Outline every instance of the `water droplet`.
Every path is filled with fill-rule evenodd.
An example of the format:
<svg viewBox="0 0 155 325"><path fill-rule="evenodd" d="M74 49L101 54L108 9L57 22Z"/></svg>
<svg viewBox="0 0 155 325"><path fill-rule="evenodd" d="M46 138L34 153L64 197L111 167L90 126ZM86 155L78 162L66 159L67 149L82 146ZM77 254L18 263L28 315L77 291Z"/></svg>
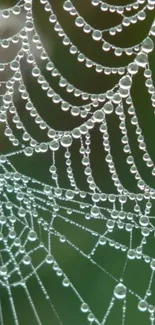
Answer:
<svg viewBox="0 0 155 325"><path fill-rule="evenodd" d="M91 210L91 214L93 217L97 217L100 213L100 208L97 206L92 206Z"/></svg>
<svg viewBox="0 0 155 325"><path fill-rule="evenodd" d="M6 276L8 271L6 266L4 265L0 267L0 275L2 276Z"/></svg>
<svg viewBox="0 0 155 325"><path fill-rule="evenodd" d="M34 155L33 154L33 148L31 147L26 147L24 150L24 154L29 157L30 156Z"/></svg>
<svg viewBox="0 0 155 325"><path fill-rule="evenodd" d="M70 282L68 278L64 278L62 282L62 283L64 287L68 287L70 284Z"/></svg>
<svg viewBox="0 0 155 325"><path fill-rule="evenodd" d="M102 39L102 31L98 30L94 30L92 34L92 38L96 41L98 41Z"/></svg>
<svg viewBox="0 0 155 325"><path fill-rule="evenodd" d="M34 241L37 239L37 235L35 231L31 230L32 231L29 231L28 238L29 239L27 240Z"/></svg>
<svg viewBox="0 0 155 325"><path fill-rule="evenodd" d="M106 238L103 234L101 237L100 235L99 242L100 245L105 245L107 240L106 239Z"/></svg>
<svg viewBox="0 0 155 325"><path fill-rule="evenodd" d="M127 75L123 77L122 77L119 82L120 87L122 87L124 89L129 89L131 87L132 81L131 77Z"/></svg>
<svg viewBox="0 0 155 325"><path fill-rule="evenodd" d="M81 307L81 311L85 313L87 313L89 311L89 307L86 303L82 303Z"/></svg>
<svg viewBox="0 0 155 325"><path fill-rule="evenodd" d="M152 52L154 48L154 43L150 37L147 37L142 43L142 44L141 48L143 52L148 53Z"/></svg>
<svg viewBox="0 0 155 325"><path fill-rule="evenodd" d="M80 17L80 16L76 18L75 23L77 27L83 27L85 22L84 21L83 17Z"/></svg>
<svg viewBox="0 0 155 325"><path fill-rule="evenodd" d="M65 135L61 138L60 142L63 147L67 147L71 146L72 142L72 138L71 135Z"/></svg>
<svg viewBox="0 0 155 325"><path fill-rule="evenodd" d="M103 107L103 109L104 113L109 114L111 114L113 112L114 108L113 104L111 102L107 102Z"/></svg>
<svg viewBox="0 0 155 325"><path fill-rule="evenodd" d="M23 257L23 262L25 265L29 265L31 262L31 258L28 254Z"/></svg>
<svg viewBox="0 0 155 325"><path fill-rule="evenodd" d="M135 259L136 255L136 254L135 250L131 249L130 249L127 254L127 257L132 260Z"/></svg>
<svg viewBox="0 0 155 325"><path fill-rule="evenodd" d="M65 194L67 200L72 200L74 197L74 192L71 190L67 190Z"/></svg>
<svg viewBox="0 0 155 325"><path fill-rule="evenodd" d="M115 287L114 292L114 296L118 299L124 299L126 296L127 289L126 288L122 283L120 283Z"/></svg>
<svg viewBox="0 0 155 325"><path fill-rule="evenodd" d="M72 3L68 0L66 1L65 1L63 5L63 9L66 11L71 11L72 7L73 9Z"/></svg>
<svg viewBox="0 0 155 325"><path fill-rule="evenodd" d="M139 65L137 66L144 67L147 65L148 61L148 57L146 53L142 52L140 52L136 57L135 62Z"/></svg>
<svg viewBox="0 0 155 325"><path fill-rule="evenodd" d="M60 240L63 244L66 240L66 237L63 235L60 236Z"/></svg>
<svg viewBox="0 0 155 325"><path fill-rule="evenodd" d="M95 122L102 122L104 118L104 114L102 110L99 110L95 111L93 115Z"/></svg>
<svg viewBox="0 0 155 325"><path fill-rule="evenodd" d="M52 264L54 261L54 259L52 255L50 254L48 255L47 255L45 260L47 264Z"/></svg>
<svg viewBox="0 0 155 325"><path fill-rule="evenodd" d="M155 259L153 259L150 264L150 265L153 271L154 269L155 271Z"/></svg>
<svg viewBox="0 0 155 325"><path fill-rule="evenodd" d="M144 227L148 225L149 223L149 218L146 216L141 216L139 220L140 225Z"/></svg>
<svg viewBox="0 0 155 325"><path fill-rule="evenodd" d="M138 304L138 309L143 312L145 312L147 310L148 304L145 300L141 300Z"/></svg>
<svg viewBox="0 0 155 325"><path fill-rule="evenodd" d="M15 60L10 63L10 67L12 71L17 71L18 70L20 65L18 61L16 60Z"/></svg>
<svg viewBox="0 0 155 325"><path fill-rule="evenodd" d="M59 148L59 142L56 140L52 140L49 145L50 149L54 151L57 151Z"/></svg>

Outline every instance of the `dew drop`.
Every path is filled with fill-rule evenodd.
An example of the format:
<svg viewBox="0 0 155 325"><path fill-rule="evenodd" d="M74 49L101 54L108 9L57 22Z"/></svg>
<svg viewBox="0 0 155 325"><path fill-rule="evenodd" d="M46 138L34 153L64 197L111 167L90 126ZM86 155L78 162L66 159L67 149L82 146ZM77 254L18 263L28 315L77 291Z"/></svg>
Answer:
<svg viewBox="0 0 155 325"><path fill-rule="evenodd" d="M73 8L72 3L68 0L64 2L63 7L63 8L65 11L69 11Z"/></svg>
<svg viewBox="0 0 155 325"><path fill-rule="evenodd" d="M31 147L27 147L24 149L24 153L27 157L32 156L33 152L33 148Z"/></svg>
<svg viewBox="0 0 155 325"><path fill-rule="evenodd" d="M142 43L142 44L141 48L143 52L148 53L152 52L154 48L154 43L150 37L147 37Z"/></svg>
<svg viewBox="0 0 155 325"><path fill-rule="evenodd" d="M129 89L131 87L132 81L131 77L127 75L123 77L122 77L119 82L120 87L122 87L124 89Z"/></svg>
<svg viewBox="0 0 155 325"><path fill-rule="evenodd" d="M149 218L146 216L141 216L139 220L140 225L143 227L147 226L149 223Z"/></svg>
<svg viewBox="0 0 155 325"><path fill-rule="evenodd" d="M136 254L135 250L131 249L130 248L127 254L127 257L131 260L135 259L136 255Z"/></svg>
<svg viewBox="0 0 155 325"><path fill-rule="evenodd" d="M96 41L98 41L102 39L102 31L98 30L94 30L92 34L92 38Z"/></svg>
<svg viewBox="0 0 155 325"><path fill-rule="evenodd" d="M104 114L102 110L99 110L95 111L93 115L95 122L102 122L104 118Z"/></svg>
<svg viewBox="0 0 155 325"><path fill-rule="evenodd" d="M118 299L124 299L126 296L127 289L126 288L122 283L120 283L115 287L114 292L114 296Z"/></svg>
<svg viewBox="0 0 155 325"><path fill-rule="evenodd" d="M89 307L86 303L82 303L81 307L81 311L85 313L87 313L89 311Z"/></svg>
<svg viewBox="0 0 155 325"><path fill-rule="evenodd" d="M66 148L71 146L72 142L72 138L71 135L67 135L67 134L63 136L60 141L61 145Z"/></svg>
<svg viewBox="0 0 155 325"><path fill-rule="evenodd" d="M17 71L19 69L19 65L20 66L18 61L16 60L15 60L10 63L10 67L12 71Z"/></svg>
<svg viewBox="0 0 155 325"><path fill-rule="evenodd" d="M148 61L148 57L146 53L142 52L140 52L136 57L135 62L139 65L137 66L144 67L147 65Z"/></svg>
<svg viewBox="0 0 155 325"><path fill-rule="evenodd" d="M59 142L56 140L52 140L49 145L50 149L53 151L57 151L59 148Z"/></svg>
<svg viewBox="0 0 155 325"><path fill-rule="evenodd" d="M62 282L62 283L64 287L68 287L70 284L70 282L68 278L64 278Z"/></svg>
<svg viewBox="0 0 155 325"><path fill-rule="evenodd" d="M23 257L23 262L25 265L29 265L31 262L31 258L28 254Z"/></svg>
<svg viewBox="0 0 155 325"><path fill-rule="evenodd" d="M84 21L83 17L78 16L75 21L76 26L79 27L83 27L85 22Z"/></svg>
<svg viewBox="0 0 155 325"><path fill-rule="evenodd" d="M148 304L145 300L140 300L142 301L139 301L138 305L138 309L142 312L145 312L147 310Z"/></svg>
<svg viewBox="0 0 155 325"><path fill-rule="evenodd" d="M65 194L67 200L72 200L74 197L74 192L71 190L67 190Z"/></svg>
<svg viewBox="0 0 155 325"><path fill-rule="evenodd" d="M29 230L28 239L31 241L35 241L37 239L37 235L35 231L31 230L30 232Z"/></svg>
<svg viewBox="0 0 155 325"><path fill-rule="evenodd" d="M114 108L113 104L110 102L106 103L103 107L103 109L104 113L109 114L111 114L113 112Z"/></svg>
<svg viewBox="0 0 155 325"><path fill-rule="evenodd" d="M153 259L150 264L150 265L153 271L154 269L155 271L155 259Z"/></svg>
<svg viewBox="0 0 155 325"><path fill-rule="evenodd" d="M53 256L50 254L47 255L45 260L47 264L52 264L54 261Z"/></svg>

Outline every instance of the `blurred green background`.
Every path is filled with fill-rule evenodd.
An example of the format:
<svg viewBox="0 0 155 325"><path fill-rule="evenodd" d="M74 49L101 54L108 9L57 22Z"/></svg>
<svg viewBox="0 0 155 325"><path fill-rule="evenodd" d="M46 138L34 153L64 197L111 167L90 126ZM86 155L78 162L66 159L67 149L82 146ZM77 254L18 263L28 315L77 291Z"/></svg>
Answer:
<svg viewBox="0 0 155 325"><path fill-rule="evenodd" d="M102 320L111 299L115 282L95 265L78 253L74 248L65 243L61 243L57 236L52 237L52 252L61 269L65 272L72 283L99 320ZM62 44L62 39L58 37L48 19L49 14L44 12L43 7L38 0L33 0L34 21L37 29L41 34L41 38L44 45L48 45L48 53L56 67L69 82L83 91L98 94L112 88L121 77L117 74L106 75L102 73L96 73L94 69L89 69L77 61L76 56L70 54L69 49ZM66 288L62 287L62 277L57 275L50 265L42 266L38 273L51 298L52 302L60 316L63 325L81 325L92 324L87 319L86 314L81 312L79 300L70 287ZM54 12L68 36L81 52L98 63L112 67L126 65L133 60L134 56L128 56L124 54L117 58L112 51L106 53L102 51L101 44L94 43L90 35L85 34L75 26L73 18L62 9L63 0L51 0ZM42 118L52 127L59 130L71 130L85 120L80 116L75 118L68 112L63 112L58 104L54 104L45 94L27 69L26 75L23 74L28 91L34 104ZM134 78L132 90L132 97L141 128L144 134L147 147L153 162L155 162L154 140L155 136L154 112L145 85L144 71L140 68L139 72ZM137 191L135 180L130 174L126 161L126 157L122 149L119 121L116 115L108 116L108 129L111 143L111 147L119 177L124 187L131 191ZM97 184L104 193L116 193L105 160L105 153L102 149L102 143L101 136L96 126L91 133L91 160L93 175ZM35 154L30 158L20 155L12 156L11 161L18 171L48 184L53 184L49 174L49 167L51 163L51 153L42 154ZM139 43L146 37L155 16L155 10L147 11L146 21L138 22L125 29L115 37L105 34L106 40L117 46L128 47ZM74 0L73 3L85 20L95 28L100 29L112 27L121 22L121 18L117 13L101 12L98 7L92 6L90 0ZM138 259L128 263L123 282L134 292L143 297L149 283L150 275L150 266ZM127 254L106 245L98 248L93 259L116 278L120 279ZM87 254L95 246L96 238L77 227L60 220L55 223L55 228L63 234L75 245ZM35 277L31 277L28 283L28 288L43 325L58 325L57 320L42 292ZM33 325L37 324L24 291L19 287L11 289L20 325ZM130 122L130 118L126 111L126 117L131 147L139 172L146 183L154 188L154 181L150 171L145 167L136 141L135 128ZM136 324L151 325L148 313L139 313L137 309L137 299L130 292L127 297L126 325ZM75 141L72 147L72 158L75 178L80 189L88 191L88 185L84 177L83 168L80 162L79 143ZM17 105L17 110L24 124L34 138L40 141L47 140L32 121L24 107L24 102L20 101ZM82 105L84 101L75 98L60 87L58 78L51 78L42 65L41 67L42 72L50 84L62 97L73 105ZM13 325L13 319L6 290L2 287L0 296L4 319L4 325ZM85 220L78 214L70 216L73 220L102 234L105 230L105 222L95 220ZM65 188L69 187L65 171L64 151L61 149L56 156L60 185ZM117 300L107 320L107 325L122 325L122 302ZM128 246L130 237L126 231L120 231L117 227L108 237ZM2 143L2 153L7 153L14 150L1 131ZM151 234L147 246L147 254L154 257L154 238ZM155 81L155 53L151 53L149 59L152 75ZM133 247L137 247L140 243L141 237L137 230L133 234ZM127 0L118 1L109 0L108 3L119 5L128 4ZM16 1L0 1L3 6L15 5ZM149 299L152 304L155 300L154 282L152 288L152 295ZM133 205L128 203L129 212L133 210ZM47 218L46 214L42 213L42 218ZM41 259L41 249L37 259ZM153 205L151 212L155 212Z"/></svg>

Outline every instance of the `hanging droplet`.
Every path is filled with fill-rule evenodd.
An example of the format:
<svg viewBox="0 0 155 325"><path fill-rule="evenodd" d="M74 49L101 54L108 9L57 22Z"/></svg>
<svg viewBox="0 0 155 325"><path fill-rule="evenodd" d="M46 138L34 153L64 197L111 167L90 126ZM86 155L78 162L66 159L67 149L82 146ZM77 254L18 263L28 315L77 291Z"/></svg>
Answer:
<svg viewBox="0 0 155 325"><path fill-rule="evenodd" d="M109 114L111 114L113 112L114 108L113 104L111 102L107 102L103 107L103 109L104 113Z"/></svg>
<svg viewBox="0 0 155 325"><path fill-rule="evenodd" d="M102 110L98 110L96 111L95 111L93 115L95 122L102 122L104 118L104 112L103 114Z"/></svg>
<svg viewBox="0 0 155 325"><path fill-rule="evenodd" d="M114 294L115 298L120 299L124 299L126 296L127 290L125 286L121 283L120 283L115 287L114 292Z"/></svg>
<svg viewBox="0 0 155 325"><path fill-rule="evenodd" d="M152 259L151 263L150 264L150 265L153 271L154 269L155 271L155 259Z"/></svg>
<svg viewBox="0 0 155 325"><path fill-rule="evenodd" d="M68 148L66 147L70 147L72 143L72 139L71 135L65 135L61 138L60 142L62 146Z"/></svg>
<svg viewBox="0 0 155 325"><path fill-rule="evenodd" d="M71 11L71 10L73 7L72 3L68 0L66 1L65 1L63 5L63 9L66 11Z"/></svg>
<svg viewBox="0 0 155 325"><path fill-rule="evenodd" d="M62 282L62 283L64 287L68 287L70 284L70 282L68 278L64 278Z"/></svg>
<svg viewBox="0 0 155 325"><path fill-rule="evenodd" d="M148 53L152 52L154 48L154 44L153 40L149 37L147 37L142 43L141 48L143 52Z"/></svg>
<svg viewBox="0 0 155 325"><path fill-rule="evenodd" d="M31 262L31 258L28 254L23 257L23 262L25 265L29 265Z"/></svg>
<svg viewBox="0 0 155 325"><path fill-rule="evenodd" d="M35 241L37 239L37 235L35 231L31 230L30 230L28 235L28 239L31 241Z"/></svg>
<svg viewBox="0 0 155 325"><path fill-rule="evenodd" d="M138 305L138 309L142 312L145 312L147 310L148 304L145 300L140 300L142 301L139 301Z"/></svg>
<svg viewBox="0 0 155 325"><path fill-rule="evenodd" d="M86 303L82 303L81 307L81 311L85 313L87 313L89 311L89 307Z"/></svg>
<svg viewBox="0 0 155 325"><path fill-rule="evenodd" d="M102 31L98 30L94 30L92 34L92 38L96 41L100 41L102 38Z"/></svg>
<svg viewBox="0 0 155 325"><path fill-rule="evenodd" d="M119 82L120 87L122 87L124 89L129 89L131 87L132 81L131 77L127 75L123 77L122 77Z"/></svg>
<svg viewBox="0 0 155 325"><path fill-rule="evenodd" d="M52 255L50 254L48 255L47 255L45 260L47 264L52 264L54 261L54 259Z"/></svg>
<svg viewBox="0 0 155 325"><path fill-rule="evenodd" d="M137 66L144 67L146 66L148 62L148 58L147 54L143 53L145 52L140 52L136 57L135 62L139 65Z"/></svg>
<svg viewBox="0 0 155 325"><path fill-rule="evenodd" d="M50 149L54 151L57 151L59 148L59 142L56 140L52 140L49 145Z"/></svg>

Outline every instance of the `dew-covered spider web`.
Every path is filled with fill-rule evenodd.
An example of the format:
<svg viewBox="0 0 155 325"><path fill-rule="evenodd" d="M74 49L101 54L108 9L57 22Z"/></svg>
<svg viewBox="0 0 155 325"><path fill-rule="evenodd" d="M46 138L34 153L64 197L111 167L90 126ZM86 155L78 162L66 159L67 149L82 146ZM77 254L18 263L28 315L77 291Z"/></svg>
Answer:
<svg viewBox="0 0 155 325"><path fill-rule="evenodd" d="M101 0L22 0L18 2L13 1L1 2L0 19L0 325L49 325L108 325L155 324L155 129L155 53L154 48L155 26L155 0L122 1L118 0L105 2Z"/></svg>

